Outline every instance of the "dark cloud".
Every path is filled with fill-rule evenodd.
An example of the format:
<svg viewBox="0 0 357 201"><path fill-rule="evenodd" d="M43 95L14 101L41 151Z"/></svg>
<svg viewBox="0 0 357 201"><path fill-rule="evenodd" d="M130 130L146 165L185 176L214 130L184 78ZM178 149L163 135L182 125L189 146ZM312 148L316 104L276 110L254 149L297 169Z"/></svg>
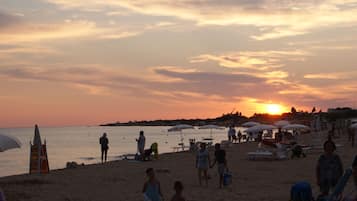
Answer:
<svg viewBox="0 0 357 201"><path fill-rule="evenodd" d="M225 73L211 72L180 71L176 69L164 68L157 68L152 71L163 79L161 80L153 80L145 78L124 75L117 71L111 71L96 67L78 67L56 68L52 67L48 68L18 67L0 67L0 76L4 76L8 78L30 80L58 82L71 85L81 85L105 88L112 93L120 92L129 96L137 96L138 94L146 99L159 100L163 95L166 101L177 101L198 100L204 98L210 100L232 102L238 102L245 98L254 98L256 103L265 103L270 100L277 101L293 105L298 105L315 106L323 108L332 107L336 105L351 105L352 101L343 97L350 96L352 92L345 93L337 95L334 91L331 97L322 97L318 94L309 92L301 93L280 94L279 92L283 90L299 90L299 84L292 82L281 83L280 85L269 84L267 78L263 78L252 75Z"/></svg>
<svg viewBox="0 0 357 201"><path fill-rule="evenodd" d="M1 12L0 10L0 30L15 25L21 23L21 19L20 18L13 15L11 15L7 13Z"/></svg>

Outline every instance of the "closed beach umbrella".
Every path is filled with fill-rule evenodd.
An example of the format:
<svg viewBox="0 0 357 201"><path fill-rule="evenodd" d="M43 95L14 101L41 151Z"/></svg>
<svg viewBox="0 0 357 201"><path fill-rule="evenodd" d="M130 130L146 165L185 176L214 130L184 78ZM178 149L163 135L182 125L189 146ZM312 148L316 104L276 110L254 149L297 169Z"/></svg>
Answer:
<svg viewBox="0 0 357 201"><path fill-rule="evenodd" d="M252 121L248 122L244 123L243 122L242 127L253 127L259 125L260 125L260 123Z"/></svg>
<svg viewBox="0 0 357 201"><path fill-rule="evenodd" d="M310 128L310 127L300 124L290 124L288 125L287 125L283 127L282 128L286 130L309 130Z"/></svg>
<svg viewBox="0 0 357 201"><path fill-rule="evenodd" d="M290 124L290 122L285 120L281 120L276 122L273 124L279 128L281 128Z"/></svg>
<svg viewBox="0 0 357 201"><path fill-rule="evenodd" d="M42 144L42 143L39 130L38 125L35 125L35 129L34 133L33 144L39 146L43 145Z"/></svg>
<svg viewBox="0 0 357 201"><path fill-rule="evenodd" d="M217 125L205 125L198 128L201 129L210 129L210 134L212 139L212 130L215 129L219 130L223 130L224 128Z"/></svg>
<svg viewBox="0 0 357 201"><path fill-rule="evenodd" d="M21 146L21 142L16 138L15 137L3 134L0 134L0 152L1 152L11 149L16 148L20 148Z"/></svg>

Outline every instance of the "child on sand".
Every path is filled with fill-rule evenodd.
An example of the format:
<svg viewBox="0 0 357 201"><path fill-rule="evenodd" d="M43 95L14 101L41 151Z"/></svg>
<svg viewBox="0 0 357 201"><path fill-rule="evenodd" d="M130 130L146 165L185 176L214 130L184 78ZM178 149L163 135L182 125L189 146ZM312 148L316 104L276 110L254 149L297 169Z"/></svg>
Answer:
<svg viewBox="0 0 357 201"><path fill-rule="evenodd" d="M174 184L174 187L175 193L171 200L172 201L186 201L184 197L182 196L182 192L184 188L183 189L183 185L180 181L176 181Z"/></svg>
<svg viewBox="0 0 357 201"><path fill-rule="evenodd" d="M154 169L153 168L149 168L146 170L147 178L148 176L148 181L144 183L143 191L142 191L144 194L144 201L163 201L163 197L161 191L160 183L159 182L155 177Z"/></svg>
<svg viewBox="0 0 357 201"><path fill-rule="evenodd" d="M331 189L332 191L338 181L343 174L343 166L340 157L336 154L333 152L336 150L336 146L332 140L327 140L324 144L324 149L325 153L320 156L316 169L316 171L317 183L320 188L321 195L326 197L329 193Z"/></svg>

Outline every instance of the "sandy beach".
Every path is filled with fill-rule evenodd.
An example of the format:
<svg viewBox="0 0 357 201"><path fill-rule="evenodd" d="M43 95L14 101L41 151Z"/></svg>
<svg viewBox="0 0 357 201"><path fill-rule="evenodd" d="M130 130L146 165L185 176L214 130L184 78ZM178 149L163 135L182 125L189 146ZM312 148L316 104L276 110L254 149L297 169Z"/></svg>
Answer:
<svg viewBox="0 0 357 201"><path fill-rule="evenodd" d="M280 161L248 161L246 152L257 150L257 143L249 143L235 144L226 149L229 168L233 174L233 184L223 189L218 189L218 175L215 167L209 170L210 179L208 187L202 187L198 185L197 172L195 168L195 153L185 152L160 155L159 160L146 162L126 161L116 161L103 164L88 165L74 169L53 170L47 175L23 175L0 178L0 186L4 191L8 201L106 201L110 200L129 201L136 201L143 200L142 187L145 180L145 169L152 166L156 171L157 177L161 184L165 200L170 200L173 193L173 183L177 180L182 181L185 187L184 194L188 201L223 201L234 200L257 201L289 201L290 186L295 182L305 180L312 184L314 194L317 195L318 191L315 178L315 168L317 160L323 150L316 150L309 152L306 158ZM346 135L336 139L336 143L344 145L336 150L344 162L344 168L350 166L356 153L356 148L351 148ZM313 134L301 136L302 141L309 143ZM344 192L348 192L353 188L351 178ZM213 148L209 154L213 159Z"/></svg>

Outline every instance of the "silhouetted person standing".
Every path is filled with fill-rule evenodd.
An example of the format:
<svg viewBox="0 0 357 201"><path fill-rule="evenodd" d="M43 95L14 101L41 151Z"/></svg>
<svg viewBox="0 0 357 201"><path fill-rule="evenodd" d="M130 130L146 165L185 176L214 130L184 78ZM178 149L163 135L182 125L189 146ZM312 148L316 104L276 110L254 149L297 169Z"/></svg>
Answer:
<svg viewBox="0 0 357 201"><path fill-rule="evenodd" d="M146 140L144 135L144 131L140 131L140 134L138 139L136 139L137 143L138 153L139 151L140 155L142 158L142 160L144 156L145 142Z"/></svg>
<svg viewBox="0 0 357 201"><path fill-rule="evenodd" d="M109 148L108 143L109 145L109 140L108 140L106 132L105 134L104 132L102 137L100 137L99 142L101 146L101 160L103 164L103 158L106 163L107 159L107 153Z"/></svg>

